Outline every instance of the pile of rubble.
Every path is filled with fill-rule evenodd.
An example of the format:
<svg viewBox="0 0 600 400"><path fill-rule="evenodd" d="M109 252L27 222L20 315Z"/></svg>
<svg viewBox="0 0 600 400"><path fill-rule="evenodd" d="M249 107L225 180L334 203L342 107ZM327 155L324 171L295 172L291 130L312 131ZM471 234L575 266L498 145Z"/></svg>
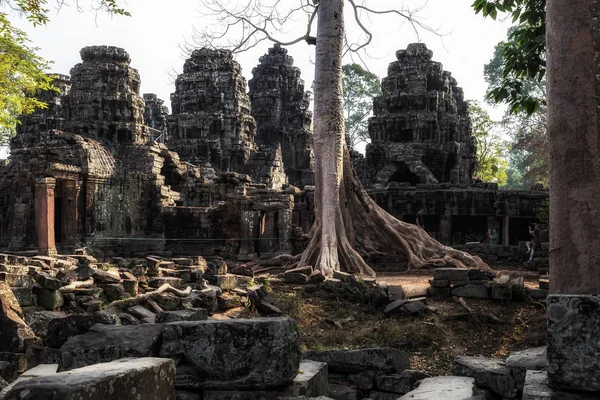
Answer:
<svg viewBox="0 0 600 400"><path fill-rule="evenodd" d="M458 297L488 299L507 301L511 300L520 301L526 300L530 298L534 300L545 300L548 294L548 287L543 284L548 281L540 279L540 288L535 288L525 287L523 276L516 277L506 274L500 274L497 276L493 273L481 270L461 268L440 268L435 270L427 294L433 297Z"/></svg>

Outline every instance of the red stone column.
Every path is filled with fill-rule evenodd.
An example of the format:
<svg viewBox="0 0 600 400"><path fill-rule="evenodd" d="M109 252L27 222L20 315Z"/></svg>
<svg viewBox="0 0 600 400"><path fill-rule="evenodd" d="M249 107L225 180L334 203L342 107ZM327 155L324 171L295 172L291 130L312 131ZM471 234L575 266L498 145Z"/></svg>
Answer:
<svg viewBox="0 0 600 400"><path fill-rule="evenodd" d="M56 184L55 178L48 177L36 179L36 196L35 201L36 219L38 238L38 246L40 254L47 255L56 255L54 224L55 202L54 192Z"/></svg>
<svg viewBox="0 0 600 400"><path fill-rule="evenodd" d="M79 187L77 180L67 180L63 182L63 198L65 215L64 216L64 246L69 250L74 250L76 244L77 232L77 217L78 193Z"/></svg>

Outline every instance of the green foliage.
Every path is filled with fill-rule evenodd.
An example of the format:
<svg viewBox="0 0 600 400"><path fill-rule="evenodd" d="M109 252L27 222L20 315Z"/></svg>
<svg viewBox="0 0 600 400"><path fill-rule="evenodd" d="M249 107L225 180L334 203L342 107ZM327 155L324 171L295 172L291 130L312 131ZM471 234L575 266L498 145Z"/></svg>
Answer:
<svg viewBox="0 0 600 400"><path fill-rule="evenodd" d="M56 90L52 85L52 77L45 73L51 64L37 54L38 48L32 47L26 33L18 29L11 24L8 13L0 11L0 85L1 89L0 94L0 145L6 145L9 139L14 133L19 116L33 113L36 109L45 108L46 104L35 98L38 92L46 90ZM35 26L43 25L49 22L49 16L48 0L5 0L0 2L0 6L24 17ZM94 9L104 11L112 14L130 16L128 12L118 4L122 0L92 0L91 4ZM56 3L58 8L69 3L69 0L58 0ZM80 3L76 0L74 4L79 7Z"/></svg>
<svg viewBox="0 0 600 400"><path fill-rule="evenodd" d="M514 113L508 110L502 121L502 129L511 139L511 143L506 152L509 167L507 171L507 187L518 189L526 189L538 182L548 185L548 147L546 131L546 111L545 100L546 96L545 79L540 80L534 79L522 79L521 95L531 98L540 99L538 108L533 113L521 112ZM503 55L504 42L500 42L496 47L493 58L484 66L484 73L485 79L488 84L488 94L501 85L505 68ZM509 36L514 29L512 27L509 31Z"/></svg>
<svg viewBox="0 0 600 400"><path fill-rule="evenodd" d="M0 94L0 145L6 145L9 139L13 134L19 115L32 113L38 108L45 108L46 104L38 100L34 95L40 90L48 90L52 89L51 78L45 72L49 66L48 62L36 54L37 49L30 46L26 34L22 31L12 26L8 20L6 14L0 13L0 85L1 89Z"/></svg>
<svg viewBox="0 0 600 400"><path fill-rule="evenodd" d="M535 96L533 92L525 90L528 81L543 82L546 70L546 64L545 55L546 51L545 36L546 31L545 20L545 0L475 0L472 6L477 14L481 12L484 17L496 19L499 14L511 14L514 25L509 32L508 40L499 44L497 48L498 55L502 62L502 74L487 94L488 99L496 103L507 103L511 113L525 112L530 115L536 112L545 102L544 98Z"/></svg>
<svg viewBox="0 0 600 400"><path fill-rule="evenodd" d="M475 176L485 182L491 182L498 183L499 187L506 185L508 177L506 172L508 164L504 156L504 152L505 144L498 130L498 123L492 120L487 112L483 109L479 103L470 100L469 105L469 110L472 126L472 133L477 141L477 160Z"/></svg>
<svg viewBox="0 0 600 400"><path fill-rule="evenodd" d="M372 113L373 98L381 95L381 87L379 78L374 74L366 70L357 64L349 64L343 66L342 70L343 74L343 92L345 115L346 132L351 142L347 144L353 148L362 142L367 142L369 138L368 133L368 118Z"/></svg>

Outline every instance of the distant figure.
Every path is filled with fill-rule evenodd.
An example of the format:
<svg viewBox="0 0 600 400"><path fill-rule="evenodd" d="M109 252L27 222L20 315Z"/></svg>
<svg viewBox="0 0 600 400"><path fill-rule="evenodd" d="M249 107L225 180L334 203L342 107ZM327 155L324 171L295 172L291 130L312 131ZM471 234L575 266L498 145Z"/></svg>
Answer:
<svg viewBox="0 0 600 400"><path fill-rule="evenodd" d="M423 207L420 207L416 215L416 225L420 228L424 230L425 230L424 221L423 215L424 209Z"/></svg>
<svg viewBox="0 0 600 400"><path fill-rule="evenodd" d="M529 254L529 258L528 262L532 262L535 251L541 249L541 232L539 228L539 224L535 224L534 226L529 228L529 233L533 240L526 242L526 244L528 249L527 253Z"/></svg>
<svg viewBox="0 0 600 400"><path fill-rule="evenodd" d="M492 245L498 245L498 241L499 237L498 235L498 231L495 227L494 229L488 230L488 236L490 240L489 244Z"/></svg>

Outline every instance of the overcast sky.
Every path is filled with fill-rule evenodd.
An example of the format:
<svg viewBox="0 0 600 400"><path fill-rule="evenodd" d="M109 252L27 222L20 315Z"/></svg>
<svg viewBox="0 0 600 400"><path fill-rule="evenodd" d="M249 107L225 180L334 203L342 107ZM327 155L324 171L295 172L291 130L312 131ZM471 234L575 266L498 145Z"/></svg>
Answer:
<svg viewBox="0 0 600 400"><path fill-rule="evenodd" d="M59 11L51 13L51 21L47 26L34 28L25 20L12 15L11 20L19 27L27 32L42 56L53 61L52 71L65 74L80 60L79 51L82 47L92 45L111 45L125 48L131 56L133 67L139 70L142 81L142 93L155 93L170 106L169 96L173 90L172 71L181 72L184 60L181 45L190 40L193 26L200 28L211 24L198 0L127 0L127 9L132 13L132 17L112 17L84 9L81 13L73 7L64 7ZM386 76L388 64L395 60L395 50L406 48L409 43L422 41L434 52L434 60L442 62L446 70L450 71L464 89L466 99L482 100L487 86L483 77L483 67L491 58L495 44L505 38L509 22L492 21L475 14L470 6L474 0L430 0L426 3L419 0L394 1L390 0L369 0L368 5L374 9L407 8L414 9L420 5L425 7L417 14L421 21L438 31L442 37L419 29L419 37L409 25L397 17L373 17L365 19L365 25L371 28L375 39L363 59L370 70L381 78ZM314 75L314 48L303 42L288 48L300 69L309 89ZM245 77L250 80L252 68L258 64L258 59L271 45L264 43L251 51L237 55ZM302 18L289 24L290 35L294 34L294 28L305 29L306 21ZM357 27L349 19L347 29L353 38L358 38ZM502 111L490 109L493 117L500 118ZM353 62L348 56L345 62Z"/></svg>

